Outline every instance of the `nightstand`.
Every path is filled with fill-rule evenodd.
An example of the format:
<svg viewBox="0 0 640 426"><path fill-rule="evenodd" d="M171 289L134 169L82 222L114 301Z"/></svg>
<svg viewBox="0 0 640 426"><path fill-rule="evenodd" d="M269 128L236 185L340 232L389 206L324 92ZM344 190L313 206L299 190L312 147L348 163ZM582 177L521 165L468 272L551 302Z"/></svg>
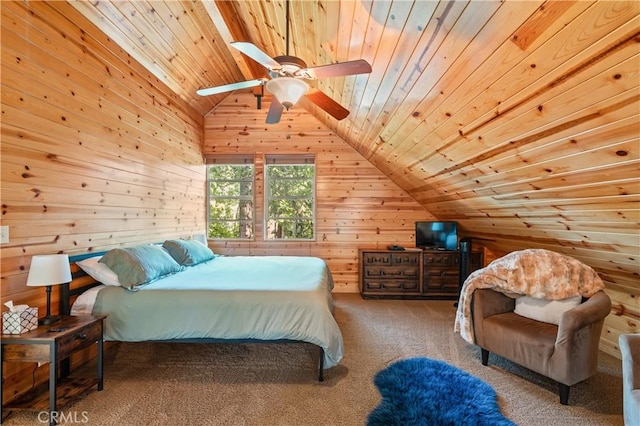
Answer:
<svg viewBox="0 0 640 426"><path fill-rule="evenodd" d="M56 424L56 416L58 404L62 406L75 399L86 390L96 384L98 392L103 389L103 317L85 316L63 316L60 321L50 325L41 325L37 329L18 335L12 335L2 334L0 344L0 358L2 362L33 362L50 364L48 392L40 392L44 389L35 388L0 409L0 422L3 410L33 410L47 412L50 426ZM60 375L60 364L75 352L88 347L97 343L97 373L96 378L77 378L73 379L65 377L68 371L63 371ZM0 368L0 380L3 378L2 368ZM0 403L2 400L2 392L0 386Z"/></svg>

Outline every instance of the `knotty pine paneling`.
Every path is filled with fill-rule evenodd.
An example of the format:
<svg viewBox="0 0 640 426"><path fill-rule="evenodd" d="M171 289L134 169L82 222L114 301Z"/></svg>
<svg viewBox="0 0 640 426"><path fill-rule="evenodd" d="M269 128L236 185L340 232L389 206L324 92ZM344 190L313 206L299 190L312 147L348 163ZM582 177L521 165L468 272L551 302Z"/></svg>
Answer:
<svg viewBox="0 0 640 426"><path fill-rule="evenodd" d="M0 2L2 33L2 66L1 181L2 225L9 226L10 242L0 246L1 264L1 300L38 306L43 317L46 302L44 289L25 286L31 255L61 253L73 254L136 244L201 233L206 227L204 212L205 171L202 159L203 119L199 113L179 98L65 2ZM4 402L31 387L33 365L5 364ZM57 313L58 291L54 288L51 308ZM47 380L44 367L35 374L37 381Z"/></svg>
<svg viewBox="0 0 640 426"><path fill-rule="evenodd" d="M231 241L209 242L214 251L226 254L249 255L305 255L318 256L326 261L335 279L335 292L358 292L358 247L383 248L390 244L414 246L414 221L435 219L430 213L312 115L299 107L283 113L281 122L276 125L264 125L270 101L264 97L261 110L257 109L256 98L250 93L235 92L205 118L204 154L253 153L256 159L256 239L250 242ZM313 152L316 156L316 241L310 242L264 241L263 234L264 183L262 170L264 155L277 152L286 153Z"/></svg>
<svg viewBox="0 0 640 426"><path fill-rule="evenodd" d="M439 219L458 220L467 233L486 243L485 260L522 248L541 247L573 255L598 270L616 307L608 319L602 346L617 356L617 334L638 331L638 290L640 239L639 179L638 48L640 5L637 1L499 2L489 6L484 2L313 2L292 0L291 53L314 65L364 58L373 65L371 75L323 79L312 83L352 112L346 120L336 121L305 100L300 103L326 125L296 129L299 137L266 132L263 118L247 118L246 109L255 109L255 101L237 102L226 94L198 98L196 88L266 76L264 68L227 45L232 40L249 40L271 55L285 53L284 1L211 3L198 1L128 2L18 2L19 6L2 1L3 196L11 197L11 221L31 220L34 235L23 225L14 234L29 246L3 246L2 290L22 291L25 274L6 275L4 269L26 268L21 257L39 247L103 247L140 242L145 229L166 229L161 220L180 222L175 232L188 233L194 228L191 210L200 208L201 175L192 173L202 118L211 108L225 139L215 141L230 150L251 135L262 133L258 153L304 149L310 139L320 152L351 156L353 147L362 155L356 160L321 160L326 183L332 192L323 205L330 242L322 242L322 252L345 260L340 268L349 268L343 242L354 236L375 241L377 233L361 233L363 207L373 222L395 220L396 212L387 205L354 203L351 210L332 207L349 203L341 196L373 200L380 193L360 183L368 180L373 188L390 183L389 199L410 195ZM104 224L98 233L77 232L93 220ZM76 31L83 14L105 34L82 24L85 35ZM34 169L51 171L45 177L23 170L25 155ZM286 119L300 122L302 110L287 111ZM281 250L292 253L305 248L284 243ZM182 209L169 209L177 192ZM374 178L367 160L383 173ZM395 184L407 192L397 196ZM5 175L13 185L5 190ZM254 253L271 249L252 247ZM214 109L224 99L224 109Z"/></svg>
<svg viewBox="0 0 640 426"><path fill-rule="evenodd" d="M507 27L518 23L508 18L504 27L484 26L446 71L441 72L420 103L403 102L398 108L413 112L411 117L401 113L373 126L355 127L345 137L364 156L441 220L456 220L477 241L496 256L527 248L543 248L570 255L593 267L603 279L614 308L605 323L601 348L619 358L617 340L620 333L638 332L640 287L640 114L638 109L640 88L638 2L551 2L536 11L514 31ZM519 8L530 2L505 3L492 15L491 23L515 6ZM507 32L498 38L496 30ZM426 71L420 78L428 79ZM483 48L476 44L484 40Z"/></svg>

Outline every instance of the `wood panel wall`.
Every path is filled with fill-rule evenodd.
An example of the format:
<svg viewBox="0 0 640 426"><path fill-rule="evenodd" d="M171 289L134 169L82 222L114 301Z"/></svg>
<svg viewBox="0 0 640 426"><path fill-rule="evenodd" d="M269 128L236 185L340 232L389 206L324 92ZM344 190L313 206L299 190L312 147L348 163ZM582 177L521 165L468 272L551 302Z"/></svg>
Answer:
<svg viewBox="0 0 640 426"><path fill-rule="evenodd" d="M459 221L473 239L481 241L498 256L525 248L543 248L569 255L594 268L603 280L614 307L606 321L600 348L619 357L618 338L621 333L640 332L640 151L640 2L550 2L515 32L510 39L469 51L486 60L471 72L469 57L462 54L424 100L413 110L415 117L378 124L382 137L370 138L369 128L361 130L357 150L440 219ZM498 36L498 28L488 28L487 35ZM548 13L563 18L546 20L543 13ZM465 68L467 74L451 71Z"/></svg>
<svg viewBox="0 0 640 426"><path fill-rule="evenodd" d="M602 334L606 349L618 356L617 339L620 333L640 331L640 259L640 143L640 97L640 2L631 0L531 1L291 1L291 52L312 66L362 58L372 63L372 74L320 79L312 83L351 112L347 120L337 121L307 101L307 109L439 219L455 220L498 255L530 247L546 248L570 255L594 267L603 278L615 306ZM195 89L265 76L265 69L235 49L219 49L234 40L250 41L271 55L285 52L285 4L284 0L207 2L195 1L134 2L105 0L98 2L74 2L75 6L203 113L225 95L199 98ZM183 69L194 69L186 79L181 76ZM230 57L240 66L234 70Z"/></svg>
<svg viewBox="0 0 640 426"><path fill-rule="evenodd" d="M256 154L256 241L211 241L210 246L217 252L233 255L312 255L325 259L335 279L335 292L358 292L358 247L384 248L391 244L414 246L414 225L416 220L434 220L429 212L317 119L302 108L296 107L283 113L281 122L276 125L264 124L271 98L263 98L261 111L257 109L257 100L250 92L232 94L205 118L204 154L245 153ZM264 189L263 164L265 153L315 153L316 159L316 241L308 242L265 241L263 234Z"/></svg>
<svg viewBox="0 0 640 426"><path fill-rule="evenodd" d="M534 39L526 46L503 43L493 59L467 77L457 71L446 87L434 87L448 96L448 102L401 106L413 117L363 126L343 121L334 132L300 108L285 113L279 126L264 126L268 99L259 112L252 94L233 94L205 118L66 2L0 2L2 34L1 129L1 224L10 226L10 243L0 245L2 303L10 299L44 309L44 290L24 286L32 254L77 253L201 233L205 228L203 151L212 153L255 152L260 170L262 154L276 152L315 152L318 166L318 240L312 243L262 242L260 222L256 242L213 243L213 249L229 254L310 254L326 259L336 279L336 291L357 291L357 248L413 244L413 222L435 218L461 221L463 232L482 241L496 256L525 247L542 247L571 254L595 267L604 279L615 307L605 324L601 349L618 356L617 337L622 332L640 332L638 169L638 51L637 2L600 2L583 14L581 1L570 16L582 17L569 26L561 19L545 31L557 38ZM31 367L6 366L5 398L31 387ZM501 63L499 58L510 59L501 66L512 71L488 89L483 78ZM557 46L576 46L569 60L557 56ZM402 130L386 147L382 138L365 136L386 133ZM352 135L354 149L337 135ZM469 91L479 89L473 103L467 102ZM262 176L258 174L258 192L262 190ZM258 196L258 215L264 202ZM499 118L492 116L500 104Z"/></svg>
<svg viewBox="0 0 640 426"><path fill-rule="evenodd" d="M31 255L61 253L73 254L202 233L206 226L204 219L205 170L202 159L203 117L182 101L65 2L0 2L2 31L1 132L1 179L2 225L9 226L10 242L1 246L1 302L11 301L37 306L44 313L46 301L44 287L25 287ZM31 386L33 365L5 365L5 400ZM46 366L36 373L38 380L47 378ZM57 313L58 292L54 290L53 307Z"/></svg>

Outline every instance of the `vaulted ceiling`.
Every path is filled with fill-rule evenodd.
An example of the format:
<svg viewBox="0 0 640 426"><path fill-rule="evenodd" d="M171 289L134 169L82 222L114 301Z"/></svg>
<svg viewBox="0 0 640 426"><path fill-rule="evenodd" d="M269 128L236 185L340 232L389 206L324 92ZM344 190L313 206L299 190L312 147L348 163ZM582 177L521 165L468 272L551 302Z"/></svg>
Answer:
<svg viewBox="0 0 640 426"><path fill-rule="evenodd" d="M307 109L439 218L459 220L478 237L500 242L506 250L522 245L561 248L609 272L613 282L618 271L638 276L639 172L640 1L383 1L290 0L290 53L314 66L365 58L372 66L371 74L315 80L311 83L351 112L345 120L337 121L305 99L296 106ZM229 45L233 41L250 41L271 56L286 54L286 1L99 1L72 1L73 6L202 115L215 114L216 105L228 98L228 93L205 97L196 96L196 89L267 77L267 70Z"/></svg>
<svg viewBox="0 0 640 426"><path fill-rule="evenodd" d="M343 122L335 121L309 103L302 103L354 146L383 143L398 144L404 141L443 140L460 131L465 133L516 104L527 100L544 85L557 84L559 79L570 77L571 67L554 74L554 69L573 58L576 67L587 60L579 55L594 42L602 38L600 55L606 53L615 42L632 36L637 26L638 7L631 2L510 1L290 0L290 43L286 45L286 0L240 1L102 1L72 1L75 7L153 74L203 115L210 113L229 93L206 97L196 96L196 89L264 77L267 70L229 45L233 41L250 41L272 57L288 52L314 66L363 58L373 65L373 73L366 75L316 80L313 84L349 110L352 114Z"/></svg>

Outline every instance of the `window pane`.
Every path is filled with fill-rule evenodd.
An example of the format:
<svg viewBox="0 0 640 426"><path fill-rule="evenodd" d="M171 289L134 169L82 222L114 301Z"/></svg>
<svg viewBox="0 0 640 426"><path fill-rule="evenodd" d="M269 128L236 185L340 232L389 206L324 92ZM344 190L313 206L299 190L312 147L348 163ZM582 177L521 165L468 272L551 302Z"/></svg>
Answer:
<svg viewBox="0 0 640 426"><path fill-rule="evenodd" d="M272 178L269 188L269 194L271 198L280 197L312 197L313 193L313 181L308 178L304 179L277 179Z"/></svg>
<svg viewBox="0 0 640 426"><path fill-rule="evenodd" d="M315 197L314 189L315 185L315 166L311 164L291 164L295 159L287 161L285 165L271 164L266 164L266 206L265 239L314 239Z"/></svg>
<svg viewBox="0 0 640 426"><path fill-rule="evenodd" d="M277 220L267 220L267 229L269 230L268 239L313 239L313 220L297 220L279 219Z"/></svg>
<svg viewBox="0 0 640 426"><path fill-rule="evenodd" d="M289 200L282 199L280 200L270 200L268 207L268 217L276 219L283 218L289 218L294 217L298 218L313 219L313 200L305 199L298 200L294 199Z"/></svg>
<svg viewBox="0 0 640 426"><path fill-rule="evenodd" d="M208 165L209 201L208 220L209 238L244 239L252 239L254 235L254 204L253 200L254 176L254 168L252 164L232 165L226 164Z"/></svg>

